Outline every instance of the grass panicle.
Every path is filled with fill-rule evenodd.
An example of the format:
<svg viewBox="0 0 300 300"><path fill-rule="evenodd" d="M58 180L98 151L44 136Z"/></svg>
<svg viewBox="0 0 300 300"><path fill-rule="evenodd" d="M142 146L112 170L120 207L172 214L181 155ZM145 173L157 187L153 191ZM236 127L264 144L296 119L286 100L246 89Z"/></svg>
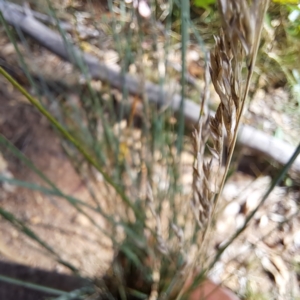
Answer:
<svg viewBox="0 0 300 300"><path fill-rule="evenodd" d="M194 141L195 161L193 187L194 191L193 200L193 208L197 210L195 214L200 228L207 227L216 208L228 171L235 145L244 105L246 100L257 53L263 23L263 19L269 1L253 1L248 4L246 0L230 1L219 0L218 4L222 25L219 35L215 37L215 48L210 52L209 72L214 88L220 99L220 103L213 117L201 116L198 126L193 135ZM208 161L204 159L205 146L212 155ZM203 128L209 124L209 132ZM221 169L224 164L226 169Z"/></svg>

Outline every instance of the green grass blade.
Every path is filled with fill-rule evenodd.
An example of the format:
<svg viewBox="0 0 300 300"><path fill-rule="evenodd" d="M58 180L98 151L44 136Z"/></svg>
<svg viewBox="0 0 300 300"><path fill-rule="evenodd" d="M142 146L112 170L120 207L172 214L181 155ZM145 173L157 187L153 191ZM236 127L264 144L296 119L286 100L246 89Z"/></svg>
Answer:
<svg viewBox="0 0 300 300"><path fill-rule="evenodd" d="M8 25L3 16L2 12L0 10L0 20L4 27L6 33L9 39L12 43L17 54L18 58L26 76L28 79L31 85L34 89L36 91L38 90L34 81L34 80L30 74L29 70L23 56L22 55L18 46L18 44L14 35L11 29Z"/></svg>
<svg viewBox="0 0 300 300"><path fill-rule="evenodd" d="M189 41L189 34L190 12L190 1L182 0L180 5L181 11L181 37L182 35L181 42L181 61L182 65L181 74L181 97L179 117L178 139L177 144L177 149L179 153L181 152L183 143L184 130L185 126L184 117L184 102L186 90L186 71L187 67L186 62L186 57L187 49Z"/></svg>
<svg viewBox="0 0 300 300"><path fill-rule="evenodd" d="M249 223L252 219L253 217L266 200L275 187L283 178L287 173L289 169L300 153L300 144L299 144L291 158L290 158L288 162L280 171L274 180L273 180L268 189L257 206L256 207L247 217L242 227L235 232L234 234L225 245L220 248L214 260L210 266L209 269L211 269L217 261L218 261L222 254L230 244L232 244L235 239L246 229Z"/></svg>
<svg viewBox="0 0 300 300"><path fill-rule="evenodd" d="M46 188L37 184L25 181L7 177L0 175L0 182L6 182L13 185L26 188L31 190L38 191L46 195L48 195L66 198L72 206L76 205L81 204L79 205L85 206L93 210L97 211L96 209L84 202L80 200L70 196L68 196L59 191L60 190Z"/></svg>
<svg viewBox="0 0 300 300"><path fill-rule="evenodd" d="M68 295L68 293L64 291L52 288L47 287L40 285L13 278L6 276L0 275L0 281L20 286L27 288L33 289L34 290L43 292L48 293L59 296L64 295Z"/></svg>

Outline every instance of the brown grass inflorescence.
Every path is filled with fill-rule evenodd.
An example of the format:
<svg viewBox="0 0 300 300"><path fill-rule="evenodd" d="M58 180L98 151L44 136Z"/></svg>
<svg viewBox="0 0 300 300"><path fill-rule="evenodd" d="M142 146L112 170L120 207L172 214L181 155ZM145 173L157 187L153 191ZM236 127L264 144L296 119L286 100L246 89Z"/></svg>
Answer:
<svg viewBox="0 0 300 300"><path fill-rule="evenodd" d="M269 1L223 0L218 1L222 25L219 36L215 37L215 48L210 52L209 69L210 75L214 88L220 99L220 103L214 116L201 115L198 126L193 135L195 156L194 170L192 207L200 228L204 228L203 240L204 239L217 205L229 167L236 140L237 134L249 88L257 53L263 23L263 19ZM207 160L203 159L206 147L212 156ZM205 91L203 102L208 98ZM226 166L223 172L222 165Z"/></svg>

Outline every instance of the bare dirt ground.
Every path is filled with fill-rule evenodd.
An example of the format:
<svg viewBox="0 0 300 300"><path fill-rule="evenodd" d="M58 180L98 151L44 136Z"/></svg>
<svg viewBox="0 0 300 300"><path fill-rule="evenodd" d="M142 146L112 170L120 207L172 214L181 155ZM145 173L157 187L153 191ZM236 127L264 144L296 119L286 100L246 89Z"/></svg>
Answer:
<svg viewBox="0 0 300 300"><path fill-rule="evenodd" d="M36 232L55 249L64 254L65 259L72 261L75 266L83 270L85 274L91 276L102 272L107 265L107 260L111 255L111 251L104 249L109 248L109 244L90 223L64 200L49 196L44 196L39 193L23 188L6 189L1 187L1 207L13 213ZM12 91L1 79L0 90L0 105L1 133L8 139L21 151L62 190L66 193L81 198L87 199L87 193L82 187L81 181L68 160L61 147L59 138L49 125L46 120L27 103L22 101L18 92ZM61 271L68 271L63 267L59 266L48 254L1 218L1 227L0 254L2 259L7 259L32 266ZM6 155L7 168L15 178L32 182L38 182L36 176L27 167L14 157Z"/></svg>

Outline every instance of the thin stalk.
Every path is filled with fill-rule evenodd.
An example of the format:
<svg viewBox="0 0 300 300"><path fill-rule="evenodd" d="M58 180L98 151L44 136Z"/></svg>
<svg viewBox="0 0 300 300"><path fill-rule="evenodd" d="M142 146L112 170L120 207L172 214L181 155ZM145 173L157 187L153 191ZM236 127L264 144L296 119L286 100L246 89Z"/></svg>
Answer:
<svg viewBox="0 0 300 300"><path fill-rule="evenodd" d="M216 256L214 260L210 265L208 269L211 269L217 261L218 261L222 254L226 249L247 227L249 223L258 210L264 203L272 191L275 187L281 181L300 153L300 142L294 153L288 162L282 169L278 174L271 184L269 188L259 203L253 211L249 214L244 223L242 227L235 232L235 233L224 246L221 247Z"/></svg>
<svg viewBox="0 0 300 300"><path fill-rule="evenodd" d="M187 48L189 41L189 31L190 9L190 1L182 0L180 8L181 8L181 37L182 35L181 44L181 61L182 65L181 76L181 97L179 117L179 124L178 133L177 148L179 154L182 149L184 130L184 104L186 85L185 74L186 76L186 56Z"/></svg>

